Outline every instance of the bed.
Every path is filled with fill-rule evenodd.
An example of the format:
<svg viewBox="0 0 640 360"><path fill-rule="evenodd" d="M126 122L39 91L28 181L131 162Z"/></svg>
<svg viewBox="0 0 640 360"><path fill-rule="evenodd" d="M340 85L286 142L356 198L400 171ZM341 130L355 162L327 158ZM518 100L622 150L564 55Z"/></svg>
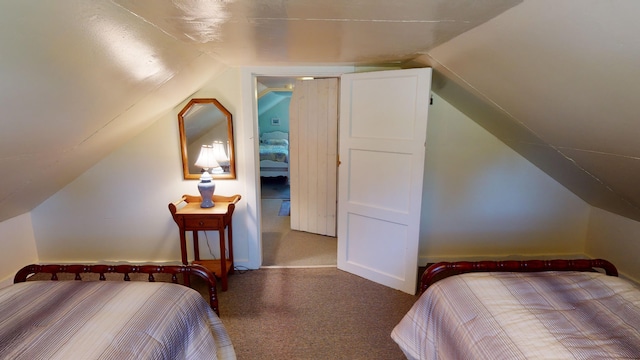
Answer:
<svg viewBox="0 0 640 360"><path fill-rule="evenodd" d="M206 268L197 265L181 266L128 265L29 265L18 271L14 279L14 284L0 289L0 359L235 359L235 352L224 326L218 316L218 304L214 277ZM179 280L193 275L202 278L197 283L207 289L208 303L198 291L179 284ZM129 281L140 277L146 277L148 281ZM108 281L117 276L126 281ZM54 281L39 281L47 277ZM155 281L167 278L170 282Z"/></svg>
<svg viewBox="0 0 640 360"><path fill-rule="evenodd" d="M260 177L276 177L280 176L289 177L289 136L288 132L276 131L261 133L259 146L260 160Z"/></svg>
<svg viewBox="0 0 640 360"><path fill-rule="evenodd" d="M616 267L603 259L590 260L547 260L466 262L440 263L430 266L421 279L422 294L414 305L393 330L391 336L409 359L640 359L640 290L628 281L618 278Z"/></svg>

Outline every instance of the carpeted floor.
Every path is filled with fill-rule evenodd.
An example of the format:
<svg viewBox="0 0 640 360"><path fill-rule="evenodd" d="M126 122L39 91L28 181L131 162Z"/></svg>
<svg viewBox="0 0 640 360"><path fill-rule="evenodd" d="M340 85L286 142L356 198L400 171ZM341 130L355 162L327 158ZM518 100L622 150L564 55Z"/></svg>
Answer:
<svg viewBox="0 0 640 360"><path fill-rule="evenodd" d="M337 238L293 230L290 227L290 190L287 178L279 177L276 178L261 178L262 205L262 239L263 259L262 266L292 266L296 267L313 266L337 266Z"/></svg>
<svg viewBox="0 0 640 360"><path fill-rule="evenodd" d="M293 230L290 229L290 217L278 215L283 200L277 199L262 199L262 238L263 266L337 266L337 238Z"/></svg>
<svg viewBox="0 0 640 360"><path fill-rule="evenodd" d="M288 182L288 178L284 177L261 177L261 199L290 199L290 187Z"/></svg>
<svg viewBox="0 0 640 360"><path fill-rule="evenodd" d="M298 359L382 359L387 360L406 359L390 336L391 331L418 298L333 268L291 269L275 269L263 269L237 273L229 277L229 291L219 293L221 318L230 335L239 360Z"/></svg>
<svg viewBox="0 0 640 360"><path fill-rule="evenodd" d="M268 268L236 273L229 277L229 291L219 293L221 317L232 339L239 360L298 359L380 359L389 360L406 358L390 337L391 331L418 298L331 267L309 268ZM337 262L337 238L290 230L290 218L282 215L283 199L288 199L288 189L277 183L262 180L262 226L263 266L280 267L335 266Z"/></svg>

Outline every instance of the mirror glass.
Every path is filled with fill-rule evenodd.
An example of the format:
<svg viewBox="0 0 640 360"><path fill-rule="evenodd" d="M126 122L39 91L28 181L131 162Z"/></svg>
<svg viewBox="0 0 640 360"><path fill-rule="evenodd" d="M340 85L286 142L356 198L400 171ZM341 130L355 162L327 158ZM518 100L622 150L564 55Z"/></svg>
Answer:
<svg viewBox="0 0 640 360"><path fill-rule="evenodd" d="M236 179L232 118L231 113L215 99L191 99L178 115L184 179L199 179L203 170L194 165L199 155L202 145L212 145L217 148L222 148L224 152L219 152L216 159L222 168L211 172L214 179Z"/></svg>

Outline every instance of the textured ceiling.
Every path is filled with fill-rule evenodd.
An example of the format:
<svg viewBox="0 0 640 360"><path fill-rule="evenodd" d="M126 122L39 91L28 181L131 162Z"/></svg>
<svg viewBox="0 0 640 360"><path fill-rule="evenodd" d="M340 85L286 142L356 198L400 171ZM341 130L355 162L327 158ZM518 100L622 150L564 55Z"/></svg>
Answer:
<svg viewBox="0 0 640 360"><path fill-rule="evenodd" d="M442 77L438 91L446 93L445 97L506 143L590 204L640 221L640 192L635 184L640 183L640 124L634 99L640 90L640 39L637 35L640 30L640 24L635 19L640 12L640 2L634 1L528 1L432 50L422 58L423 62L431 64ZM480 108L474 108L471 101L463 101L465 93L479 99L484 110L491 108L491 116L478 116Z"/></svg>
<svg viewBox="0 0 640 360"><path fill-rule="evenodd" d="M634 97L640 91L640 41L639 2L634 0L603 1L599 0L407 0L396 2L376 0L210 0L100 1L68 0L64 1L5 1L0 4L0 102L4 115L0 123L0 221L27 212L81 174L107 154L147 127L160 115L173 108L227 66L306 65L363 65L432 66L436 71L434 90L590 204L639 220L640 191L634 185L640 181L640 145L636 140L640 132Z"/></svg>

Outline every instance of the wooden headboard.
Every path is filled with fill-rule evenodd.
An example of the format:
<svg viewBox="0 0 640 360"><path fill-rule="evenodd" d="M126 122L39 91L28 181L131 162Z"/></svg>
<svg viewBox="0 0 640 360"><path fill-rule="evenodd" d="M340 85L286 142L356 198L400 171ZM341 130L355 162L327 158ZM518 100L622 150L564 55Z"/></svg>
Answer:
<svg viewBox="0 0 640 360"><path fill-rule="evenodd" d="M421 280L421 293L434 283L446 277L464 273L477 272L529 272L552 271L595 271L595 268L602 268L608 276L619 276L616 267L608 261L601 259L587 259L565 260L558 259L556 260L494 261L483 261L471 262L467 261L455 262L440 262L429 266L423 274Z"/></svg>
<svg viewBox="0 0 640 360"><path fill-rule="evenodd" d="M266 132L261 134L260 137L260 141L268 139L289 139L289 133L287 132L277 131L274 131L270 132Z"/></svg>
<svg viewBox="0 0 640 360"><path fill-rule="evenodd" d="M200 277L205 281L209 295L209 302L212 309L219 315L218 302L215 277L208 269L200 265L167 265L163 266L153 265L133 265L129 264L115 265L110 265L98 264L92 265L74 264L70 265L50 264L43 265L37 264L32 264L24 267L17 272L14 278L14 283L25 282L31 275L44 273L51 274L50 280L58 281L58 274L74 274L74 280L82 281L82 274L99 274L98 280L103 281L107 280L105 274L123 274L122 281L130 281L130 274L147 274L149 283L156 281L154 274L167 274L171 275L171 282L178 283L178 275L181 274L185 276L194 275ZM188 285L188 280L185 285Z"/></svg>

